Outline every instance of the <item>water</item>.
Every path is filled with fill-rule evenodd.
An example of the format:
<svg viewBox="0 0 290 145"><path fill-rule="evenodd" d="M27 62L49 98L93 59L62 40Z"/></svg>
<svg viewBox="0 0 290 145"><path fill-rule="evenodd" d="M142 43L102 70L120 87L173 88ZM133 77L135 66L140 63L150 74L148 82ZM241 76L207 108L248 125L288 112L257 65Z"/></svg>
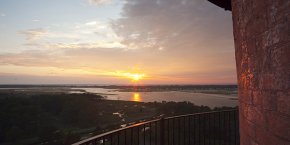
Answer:
<svg viewBox="0 0 290 145"><path fill-rule="evenodd" d="M202 105L212 107L210 108L224 106L233 107L237 106L237 95L235 94L230 95L216 94L212 94L198 93L191 91L170 91L148 92L121 92L116 89L94 88L73 88L75 89L79 89L87 91L85 92L96 93L106 97L106 99L111 100L123 100L127 101L146 102L158 102L167 101L182 102L187 101L195 104L196 105Z"/></svg>

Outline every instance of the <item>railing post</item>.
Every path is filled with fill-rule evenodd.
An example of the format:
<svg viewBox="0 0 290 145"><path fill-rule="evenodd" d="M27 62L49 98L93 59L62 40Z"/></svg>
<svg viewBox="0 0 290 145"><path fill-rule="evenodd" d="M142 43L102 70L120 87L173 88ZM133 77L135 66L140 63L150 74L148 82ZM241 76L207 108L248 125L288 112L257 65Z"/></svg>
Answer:
<svg viewBox="0 0 290 145"><path fill-rule="evenodd" d="M164 118L162 117L160 121L160 145L164 145L164 136L165 138L164 133L165 123L164 122Z"/></svg>

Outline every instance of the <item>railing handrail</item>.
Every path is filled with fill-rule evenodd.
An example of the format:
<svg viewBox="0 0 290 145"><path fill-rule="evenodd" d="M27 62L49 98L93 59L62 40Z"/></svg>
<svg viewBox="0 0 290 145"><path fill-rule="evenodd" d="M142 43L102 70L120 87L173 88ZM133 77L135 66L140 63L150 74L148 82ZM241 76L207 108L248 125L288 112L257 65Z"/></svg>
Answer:
<svg viewBox="0 0 290 145"><path fill-rule="evenodd" d="M99 138L115 133L117 133L124 130L139 126L150 123L155 122L160 120L162 119L157 119L153 120L142 122L128 126L121 128L110 131L94 136L84 140L78 142L71 145L77 145L82 144L95 139Z"/></svg>
<svg viewBox="0 0 290 145"><path fill-rule="evenodd" d="M164 118L165 120L170 119L179 118L183 117L196 116L194 115L208 114L222 112L227 112L236 111L239 109L233 109L229 110L215 111L205 112L195 113L182 115L174 116Z"/></svg>
<svg viewBox="0 0 290 145"><path fill-rule="evenodd" d="M225 112L237 111L239 109L233 109L229 110L215 111L205 112L195 113L182 115L167 117L164 118L164 117L157 119L152 120L138 123L132 125L117 129L100 134L86 139L72 144L73 145L80 145L93 140L107 136L111 134L117 133L121 131L135 127L140 126L151 123L159 121L163 119L166 120L178 118L184 117L188 117L197 115L208 114L214 113Z"/></svg>

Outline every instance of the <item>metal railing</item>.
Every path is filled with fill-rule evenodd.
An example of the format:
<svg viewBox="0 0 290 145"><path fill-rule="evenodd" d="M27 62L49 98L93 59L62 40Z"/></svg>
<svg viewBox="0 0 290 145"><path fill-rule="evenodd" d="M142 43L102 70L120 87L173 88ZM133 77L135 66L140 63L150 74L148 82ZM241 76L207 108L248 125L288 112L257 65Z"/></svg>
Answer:
<svg viewBox="0 0 290 145"><path fill-rule="evenodd" d="M239 133L238 110L229 110L225 111L218 111L192 114L163 118L136 124L126 127L101 134L73 144L74 145L239 145Z"/></svg>

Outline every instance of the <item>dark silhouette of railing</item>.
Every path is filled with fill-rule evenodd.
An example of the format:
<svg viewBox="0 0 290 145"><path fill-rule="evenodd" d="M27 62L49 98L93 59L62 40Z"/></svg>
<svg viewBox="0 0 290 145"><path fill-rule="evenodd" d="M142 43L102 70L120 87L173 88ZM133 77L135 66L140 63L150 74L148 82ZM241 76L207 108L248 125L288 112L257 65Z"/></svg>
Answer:
<svg viewBox="0 0 290 145"><path fill-rule="evenodd" d="M239 135L238 110L229 110L225 111L218 111L192 114L163 118L136 124L126 127L101 134L73 144L74 145L239 145Z"/></svg>

